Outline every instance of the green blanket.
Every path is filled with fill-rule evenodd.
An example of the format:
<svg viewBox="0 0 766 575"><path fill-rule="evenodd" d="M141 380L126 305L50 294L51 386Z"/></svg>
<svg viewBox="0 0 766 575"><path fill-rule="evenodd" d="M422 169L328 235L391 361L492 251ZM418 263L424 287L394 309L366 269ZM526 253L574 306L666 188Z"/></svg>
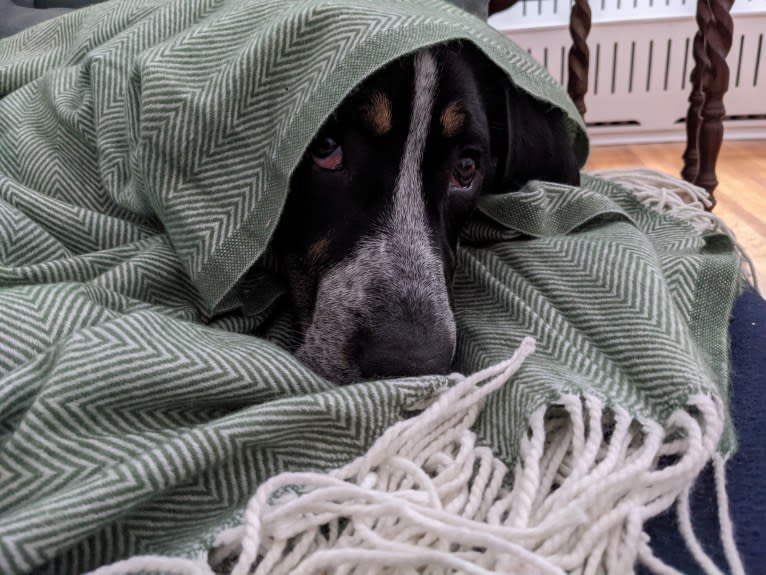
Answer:
<svg viewBox="0 0 766 575"><path fill-rule="evenodd" d="M280 282L259 262L280 215L292 171L320 125L356 84L388 61L429 45L452 40L472 41L523 89L568 113L571 143L583 163L588 151L582 121L562 89L520 49L477 18L441 0L113 0L39 25L0 44L0 573L76 573L132 555L150 553L190 556L208 548L220 529L237 524L247 499L261 482L285 470L332 470L364 452L387 429L452 380L440 377L362 383L339 389L303 367L286 351L293 333ZM474 429L505 463L522 465L529 415L570 395L600 398L608 408L625 409L640 422L666 423L680 409L698 417L700 409L687 407L692 396L727 399L727 319L738 284L738 259L729 238L644 206L628 188L586 176L580 189L534 182L518 193L486 197L464 234L453 295L459 340L454 369L469 373L508 358L526 335L537 339L537 350L510 382L491 396ZM731 429L722 436L721 452L733 449Z"/></svg>

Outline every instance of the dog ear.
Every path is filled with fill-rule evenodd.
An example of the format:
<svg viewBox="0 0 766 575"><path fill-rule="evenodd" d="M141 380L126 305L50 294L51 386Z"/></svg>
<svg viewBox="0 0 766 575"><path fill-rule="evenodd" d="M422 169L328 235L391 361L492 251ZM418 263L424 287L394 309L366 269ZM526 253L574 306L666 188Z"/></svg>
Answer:
<svg viewBox="0 0 766 575"><path fill-rule="evenodd" d="M494 180L494 192L504 192L518 189L531 180L536 179L579 186L580 176L577 161L570 143L563 111L533 98L513 85L507 78L502 78L503 91L495 96L490 119L492 155L497 159Z"/></svg>

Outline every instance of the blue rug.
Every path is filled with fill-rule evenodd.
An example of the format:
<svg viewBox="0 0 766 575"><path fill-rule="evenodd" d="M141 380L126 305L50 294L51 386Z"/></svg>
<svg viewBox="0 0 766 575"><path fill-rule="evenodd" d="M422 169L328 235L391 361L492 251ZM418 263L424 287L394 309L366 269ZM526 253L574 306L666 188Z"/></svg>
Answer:
<svg viewBox="0 0 766 575"><path fill-rule="evenodd" d="M747 573L757 575L766 573L766 301L750 290L740 296L735 303L730 329L732 369L732 412L738 435L738 450L727 466L728 489L731 515L735 528L735 536ZM712 469L708 467L699 480L691 499L692 522L697 536L708 554L724 572L728 572L718 533L717 507ZM671 510L653 519L648 525L653 549L662 560L687 574L701 573L700 568L692 558L678 532L675 510Z"/></svg>

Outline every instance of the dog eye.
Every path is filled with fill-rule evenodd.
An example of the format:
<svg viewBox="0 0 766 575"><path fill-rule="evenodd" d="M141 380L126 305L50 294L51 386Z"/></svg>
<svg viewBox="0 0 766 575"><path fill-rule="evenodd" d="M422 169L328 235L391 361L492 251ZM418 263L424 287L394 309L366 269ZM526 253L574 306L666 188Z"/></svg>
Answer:
<svg viewBox="0 0 766 575"><path fill-rule="evenodd" d="M319 167L326 170L336 171L342 169L343 165L343 149L332 137L324 137L317 140L311 147L312 158L315 164Z"/></svg>
<svg viewBox="0 0 766 575"><path fill-rule="evenodd" d="M469 155L463 155L458 161L454 172L453 179L460 186L466 188L470 186L476 174L478 168L476 159Z"/></svg>

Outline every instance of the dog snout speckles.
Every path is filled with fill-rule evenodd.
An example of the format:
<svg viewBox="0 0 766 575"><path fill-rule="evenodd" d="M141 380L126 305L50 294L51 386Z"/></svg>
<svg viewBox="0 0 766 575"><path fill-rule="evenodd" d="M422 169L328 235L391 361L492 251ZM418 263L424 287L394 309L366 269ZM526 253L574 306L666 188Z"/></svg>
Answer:
<svg viewBox="0 0 766 575"><path fill-rule="evenodd" d="M361 242L350 256L330 270L320 281L314 315L297 356L327 378L340 383L346 383L365 377L445 373L454 352L456 331L440 260L428 243L410 244L406 233L383 232Z"/></svg>

